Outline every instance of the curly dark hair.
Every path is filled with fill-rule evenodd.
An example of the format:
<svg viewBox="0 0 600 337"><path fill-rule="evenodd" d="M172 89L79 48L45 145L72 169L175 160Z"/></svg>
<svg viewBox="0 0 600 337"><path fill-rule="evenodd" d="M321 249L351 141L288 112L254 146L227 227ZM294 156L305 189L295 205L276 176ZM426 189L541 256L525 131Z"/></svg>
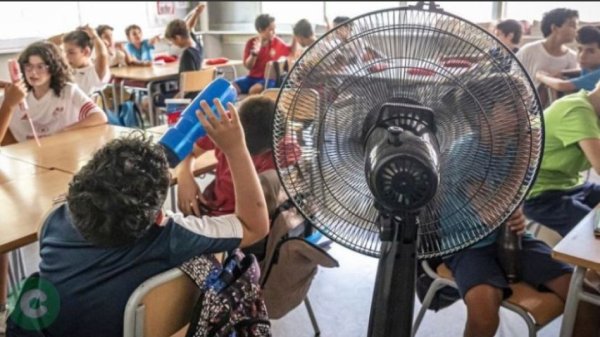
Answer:
<svg viewBox="0 0 600 337"><path fill-rule="evenodd" d="M58 47L53 43L46 41L41 41L29 45L19 56L18 60L22 73L25 74L25 65L28 63L31 56L39 56L43 60L45 64L49 66L48 71L51 77L50 80L50 87L56 96L59 96L66 84L72 80L70 69L67 62ZM30 91L34 88L27 82L26 75L24 79L28 91Z"/></svg>
<svg viewBox="0 0 600 337"><path fill-rule="evenodd" d="M248 150L251 155L259 154L271 148L273 129L272 125L275 112L275 105L274 101L264 96L257 95L246 98L242 103L239 109L239 118L244 130L246 143Z"/></svg>
<svg viewBox="0 0 600 337"><path fill-rule="evenodd" d="M541 30L545 39L547 37L552 33L551 27L554 25L560 27L570 18L579 18L578 11L565 8L556 8L544 14L541 23Z"/></svg>
<svg viewBox="0 0 600 337"><path fill-rule="evenodd" d="M126 137L113 140L95 153L93 157L74 177L70 184L67 199L68 206L74 225L86 240L100 247L116 247L131 244L143 236L153 224L165 200L170 181L167 161L163 148L139 132L135 132Z"/></svg>
<svg viewBox="0 0 600 337"><path fill-rule="evenodd" d="M268 28L272 22L273 23L276 19L268 14L261 14L256 17L255 22L255 29L256 29L258 33Z"/></svg>

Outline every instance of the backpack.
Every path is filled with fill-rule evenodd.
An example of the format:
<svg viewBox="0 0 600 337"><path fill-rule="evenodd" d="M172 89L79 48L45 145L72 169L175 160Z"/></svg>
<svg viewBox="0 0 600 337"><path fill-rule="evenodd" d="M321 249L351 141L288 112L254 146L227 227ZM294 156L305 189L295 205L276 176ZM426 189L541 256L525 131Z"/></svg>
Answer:
<svg viewBox="0 0 600 337"><path fill-rule="evenodd" d="M444 308L449 306L461 298L460 294L456 288L449 286L445 286L437 290L428 308L428 309L436 312ZM422 263L417 263L417 272L416 289L417 295L421 303L422 303L434 279L426 273L421 264ZM434 270L444 261L440 257L427 260L430 267Z"/></svg>
<svg viewBox="0 0 600 337"><path fill-rule="evenodd" d="M127 127L138 128L144 128L144 122L140 110L135 101L134 95L132 95L130 99L123 102L119 106L117 113L115 113L106 108L106 112L109 124Z"/></svg>
<svg viewBox="0 0 600 337"><path fill-rule="evenodd" d="M180 269L190 276L202 290L199 298L192 312L192 317L185 337L271 337L270 322L259 285L260 271L256 258L252 255L245 255L237 248L225 261L222 268L217 261L206 256L196 257L182 265Z"/></svg>

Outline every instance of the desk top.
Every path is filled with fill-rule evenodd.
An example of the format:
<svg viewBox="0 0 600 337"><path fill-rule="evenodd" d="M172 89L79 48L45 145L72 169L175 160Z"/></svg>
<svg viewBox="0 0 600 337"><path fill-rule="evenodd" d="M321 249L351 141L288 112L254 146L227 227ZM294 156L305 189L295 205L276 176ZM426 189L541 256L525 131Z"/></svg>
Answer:
<svg viewBox="0 0 600 337"><path fill-rule="evenodd" d="M30 140L6 146L0 149L1 153L5 156L36 165L43 168L50 169L56 169L71 173L75 173L90 159L94 152L111 140L125 135L131 133L134 129L105 124L103 125L63 132L40 139L42 146L38 147L34 140Z"/></svg>
<svg viewBox="0 0 600 337"><path fill-rule="evenodd" d="M12 158L2 155L2 150L0 147L0 185L8 182L22 177L34 175L45 170L35 165L30 163L25 162Z"/></svg>
<svg viewBox="0 0 600 337"><path fill-rule="evenodd" d="M175 77L179 75L179 62L174 62L161 65L145 66L137 66L115 67L109 69L113 77L121 79L133 80L146 82L151 81L155 81ZM206 59L203 64L202 69L234 66L243 64L241 60L230 60L226 63L215 65L206 65Z"/></svg>
<svg viewBox="0 0 600 337"><path fill-rule="evenodd" d="M592 211L581 221L554 247L552 255L555 259L575 265L600 271L600 240L594 236L593 229L595 218L597 209Z"/></svg>
<svg viewBox="0 0 600 337"><path fill-rule="evenodd" d="M13 180L2 185L0 189L0 203L4 212L0 218L0 253L7 252L34 242L37 238L37 230L44 216L52 207L54 198L68 191L68 184L72 178L71 174L55 170L44 170L38 174Z"/></svg>

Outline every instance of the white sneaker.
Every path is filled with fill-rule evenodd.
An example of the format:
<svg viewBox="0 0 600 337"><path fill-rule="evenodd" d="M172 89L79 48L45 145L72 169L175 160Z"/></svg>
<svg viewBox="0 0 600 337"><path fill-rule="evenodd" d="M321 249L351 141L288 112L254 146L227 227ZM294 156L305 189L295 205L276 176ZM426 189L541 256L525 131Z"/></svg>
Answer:
<svg viewBox="0 0 600 337"><path fill-rule="evenodd" d="M6 323L8 316L8 310L3 310L5 311L0 312L0 337L4 337L6 332Z"/></svg>

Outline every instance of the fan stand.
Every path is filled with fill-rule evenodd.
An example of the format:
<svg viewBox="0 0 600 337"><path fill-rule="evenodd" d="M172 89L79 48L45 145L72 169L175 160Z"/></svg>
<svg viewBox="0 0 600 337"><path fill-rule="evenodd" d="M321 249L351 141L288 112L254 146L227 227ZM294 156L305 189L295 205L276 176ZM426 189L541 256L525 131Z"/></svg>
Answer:
<svg viewBox="0 0 600 337"><path fill-rule="evenodd" d="M381 212L378 219L381 231L381 256L379 262L371 308L368 333L368 337L409 337L412 333L412 327L416 275L417 219L414 213L402 214L403 221L389 213Z"/></svg>

